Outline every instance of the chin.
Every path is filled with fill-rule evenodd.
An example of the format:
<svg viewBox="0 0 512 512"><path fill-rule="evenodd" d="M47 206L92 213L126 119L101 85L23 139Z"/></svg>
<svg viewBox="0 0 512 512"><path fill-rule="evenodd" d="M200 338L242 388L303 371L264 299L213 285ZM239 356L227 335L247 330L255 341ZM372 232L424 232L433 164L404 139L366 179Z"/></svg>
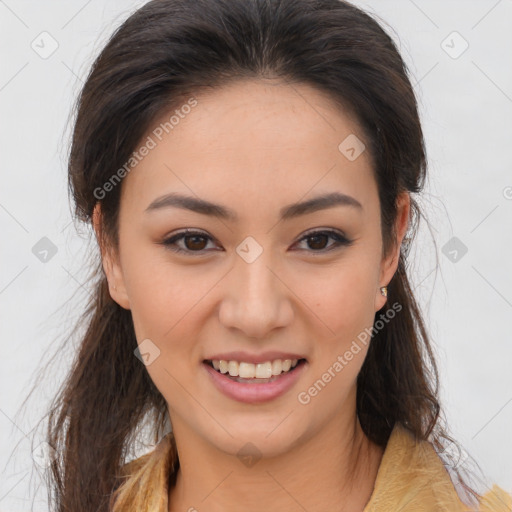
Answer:
<svg viewBox="0 0 512 512"><path fill-rule="evenodd" d="M302 437L292 424L288 423L289 419L284 422L282 413L278 418L266 421L260 421L254 417L244 422L237 420L236 427L234 422L225 424L229 434L222 429L217 429L218 435L212 437L212 431L205 432L204 440L215 446L218 450L240 458L251 456L255 458L270 458L279 456L287 452L300 442Z"/></svg>

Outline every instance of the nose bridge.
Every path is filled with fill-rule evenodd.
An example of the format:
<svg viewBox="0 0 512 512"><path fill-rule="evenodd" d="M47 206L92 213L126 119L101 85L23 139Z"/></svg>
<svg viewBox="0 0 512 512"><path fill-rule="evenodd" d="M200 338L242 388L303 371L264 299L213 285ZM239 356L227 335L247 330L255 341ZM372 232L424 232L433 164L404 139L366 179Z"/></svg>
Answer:
<svg viewBox="0 0 512 512"><path fill-rule="evenodd" d="M269 331L277 327L286 325L291 319L291 308L286 292L286 288L276 274L275 265L270 250L263 250L263 247L254 240L249 237L237 247L237 254L233 270L230 274L228 290L225 296L220 310L221 320L226 327L235 327L243 331L249 337L263 337Z"/></svg>
<svg viewBox="0 0 512 512"><path fill-rule="evenodd" d="M273 291L275 278L274 274L270 270L275 264L271 249L268 247L264 248L254 237L248 236L237 246L236 251L238 257L235 263L236 268L235 271L240 283L244 283L245 290L241 293L247 293L249 298L257 298L258 294L263 293L267 294Z"/></svg>
<svg viewBox="0 0 512 512"><path fill-rule="evenodd" d="M258 307L263 304L268 304L268 301L272 301L276 299L276 295L279 291L276 285L276 275L270 270L271 266L269 259L261 256L255 261L251 263L243 261L239 261L237 270L238 278L237 295L244 303L252 305L254 307Z"/></svg>

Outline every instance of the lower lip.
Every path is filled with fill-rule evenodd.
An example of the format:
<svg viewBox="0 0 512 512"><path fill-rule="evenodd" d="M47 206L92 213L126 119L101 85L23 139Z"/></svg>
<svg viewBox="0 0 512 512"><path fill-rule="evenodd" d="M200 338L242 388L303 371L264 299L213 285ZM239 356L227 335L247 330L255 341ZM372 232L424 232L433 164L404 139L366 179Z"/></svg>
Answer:
<svg viewBox="0 0 512 512"><path fill-rule="evenodd" d="M280 374L275 381L263 383L245 383L237 382L232 380L224 374L217 371L207 363L202 363L216 387L223 393L230 398L245 403L262 403L277 398L285 393L298 381L308 362L303 361L293 369L295 370Z"/></svg>

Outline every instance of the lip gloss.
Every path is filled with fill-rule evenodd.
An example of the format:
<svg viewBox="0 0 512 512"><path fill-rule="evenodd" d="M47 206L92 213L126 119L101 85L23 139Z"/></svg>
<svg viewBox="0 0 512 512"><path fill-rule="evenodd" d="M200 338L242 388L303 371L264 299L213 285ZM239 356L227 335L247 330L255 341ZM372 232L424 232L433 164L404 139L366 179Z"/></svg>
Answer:
<svg viewBox="0 0 512 512"><path fill-rule="evenodd" d="M254 382L237 382L233 380L226 374L222 374L206 363L202 363L209 376L218 390L228 397L235 400L246 403L262 403L276 398L287 392L299 379L307 364L306 360L301 360L294 369L274 377L275 380L260 383ZM258 379L246 379L253 381Z"/></svg>

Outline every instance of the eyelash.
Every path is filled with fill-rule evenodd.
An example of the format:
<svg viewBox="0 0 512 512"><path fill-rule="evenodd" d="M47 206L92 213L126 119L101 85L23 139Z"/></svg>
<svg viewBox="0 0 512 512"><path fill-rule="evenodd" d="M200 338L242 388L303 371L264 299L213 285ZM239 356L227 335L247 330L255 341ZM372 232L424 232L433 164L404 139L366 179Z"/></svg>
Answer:
<svg viewBox="0 0 512 512"><path fill-rule="evenodd" d="M317 250L307 250L307 252L318 253L324 254L338 248L347 247L353 244L353 240L349 239L339 232L332 230L317 230L306 233L299 241L300 242L319 235L325 235L335 240L335 244L332 244L330 248ZM190 230L186 230L186 231L176 234L161 243L168 249L174 252L197 256L204 255L205 249L195 251L183 249L177 246L176 242L184 239L188 237L198 236L209 240L213 240L211 237L202 232Z"/></svg>

